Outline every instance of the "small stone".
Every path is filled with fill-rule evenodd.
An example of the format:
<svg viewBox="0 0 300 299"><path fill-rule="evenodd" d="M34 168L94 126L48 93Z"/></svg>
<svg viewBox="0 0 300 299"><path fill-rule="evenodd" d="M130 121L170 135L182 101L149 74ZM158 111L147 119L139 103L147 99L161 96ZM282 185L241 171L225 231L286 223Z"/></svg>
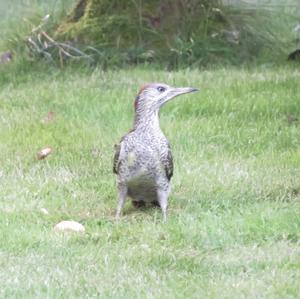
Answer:
<svg viewBox="0 0 300 299"><path fill-rule="evenodd" d="M46 215L50 214L49 213L47 209L46 208L42 208L41 207L40 212Z"/></svg>
<svg viewBox="0 0 300 299"><path fill-rule="evenodd" d="M6 64L12 61L13 56L11 52L9 51L6 52L0 55L0 64Z"/></svg>
<svg viewBox="0 0 300 299"><path fill-rule="evenodd" d="M85 230L84 226L81 224L75 221L62 221L60 222L54 226L54 230L58 231L71 232L84 232Z"/></svg>

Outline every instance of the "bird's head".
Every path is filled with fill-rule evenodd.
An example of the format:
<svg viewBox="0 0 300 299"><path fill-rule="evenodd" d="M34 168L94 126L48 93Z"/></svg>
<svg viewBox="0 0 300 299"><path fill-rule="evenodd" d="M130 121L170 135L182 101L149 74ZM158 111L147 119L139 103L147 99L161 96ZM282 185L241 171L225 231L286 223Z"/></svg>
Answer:
<svg viewBox="0 0 300 299"><path fill-rule="evenodd" d="M152 83L143 86L140 90L135 100L135 109L136 113L143 112L158 111L161 106L170 100L180 95L192 92L198 91L198 89L190 87L183 87L175 88L162 83Z"/></svg>

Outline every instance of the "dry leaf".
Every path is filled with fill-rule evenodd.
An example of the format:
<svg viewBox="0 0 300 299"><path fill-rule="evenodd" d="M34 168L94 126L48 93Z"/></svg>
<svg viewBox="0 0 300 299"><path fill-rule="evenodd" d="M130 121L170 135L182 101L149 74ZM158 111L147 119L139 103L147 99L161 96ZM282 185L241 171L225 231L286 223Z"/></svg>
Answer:
<svg viewBox="0 0 300 299"><path fill-rule="evenodd" d="M53 120L54 118L54 112L53 111L49 111L47 115L47 121L49 122Z"/></svg>
<svg viewBox="0 0 300 299"><path fill-rule="evenodd" d="M292 124L296 122L298 122L298 120L299 120L297 116L293 114L289 114L288 116L287 114L287 120L288 124Z"/></svg>
<svg viewBox="0 0 300 299"><path fill-rule="evenodd" d="M39 153L38 151L37 158L39 160L41 160L45 158L53 151L51 147L49 147L42 149Z"/></svg>
<svg viewBox="0 0 300 299"><path fill-rule="evenodd" d="M47 115L43 120L44 123L48 123L53 121L54 117L54 112L53 111L49 111Z"/></svg>

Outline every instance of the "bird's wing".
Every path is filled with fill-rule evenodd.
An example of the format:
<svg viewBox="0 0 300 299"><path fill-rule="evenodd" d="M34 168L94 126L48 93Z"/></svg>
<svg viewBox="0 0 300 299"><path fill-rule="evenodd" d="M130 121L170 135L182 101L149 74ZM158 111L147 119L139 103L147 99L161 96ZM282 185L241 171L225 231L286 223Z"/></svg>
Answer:
<svg viewBox="0 0 300 299"><path fill-rule="evenodd" d="M172 176L173 176L173 158L170 146L168 143L168 149L167 154L163 162L165 169L166 175L169 181L170 181Z"/></svg>
<svg viewBox="0 0 300 299"><path fill-rule="evenodd" d="M131 131L122 137L119 144L114 146L115 150L115 153L113 163L113 172L116 174L118 174L120 163L122 159L124 159L124 149L122 152L122 147L124 148L127 140L128 143L128 137L130 141L130 138L131 134L135 131L133 130L131 130ZM123 154L123 157L122 156Z"/></svg>
<svg viewBox="0 0 300 299"><path fill-rule="evenodd" d="M115 153L113 163L113 172L116 174L118 174L119 162L120 153L121 149L121 144L117 144L119 145L115 145Z"/></svg>

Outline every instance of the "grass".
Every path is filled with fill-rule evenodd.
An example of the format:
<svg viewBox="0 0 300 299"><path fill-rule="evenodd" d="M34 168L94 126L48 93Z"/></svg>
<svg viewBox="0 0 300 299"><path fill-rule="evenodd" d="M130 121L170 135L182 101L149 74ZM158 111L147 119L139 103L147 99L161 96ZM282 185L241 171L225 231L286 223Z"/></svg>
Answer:
<svg viewBox="0 0 300 299"><path fill-rule="evenodd" d="M9 67L0 73L0 257L0 298L274 298L299 298L300 262L299 234L300 230L300 132L299 128L300 104L299 70L291 67L258 67L251 69L224 69L200 71L185 70L174 72L147 70L140 68L116 71L54 70L16 73ZM116 204L115 178L112 172L113 146L131 126L133 114L133 100L139 86L148 81L161 81L177 86L201 87L201 92L179 98L165 106L161 113L161 124L172 145L175 159L175 168L168 223L162 224L160 209L136 210L127 202L121 222L115 223L113 217ZM57 222L69 219L79 221L86 227L86 234L56 234L52 228ZM36 153L48 144L54 148L53 154L41 161L36 160ZM43 121L49 111L54 111L54 119L49 122ZM50 213L46 216L40 211L45 207Z"/></svg>

